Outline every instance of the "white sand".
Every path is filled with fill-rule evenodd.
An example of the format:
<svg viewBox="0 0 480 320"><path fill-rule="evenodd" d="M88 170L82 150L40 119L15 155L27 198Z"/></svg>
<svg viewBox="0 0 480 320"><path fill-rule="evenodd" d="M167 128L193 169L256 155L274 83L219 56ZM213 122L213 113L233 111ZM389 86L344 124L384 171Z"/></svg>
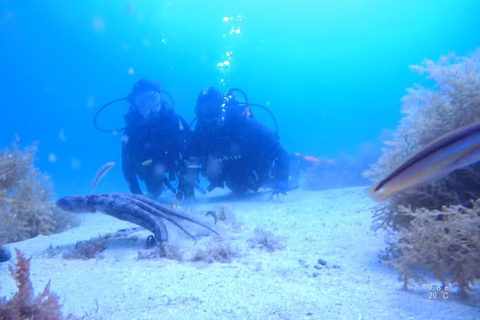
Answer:
<svg viewBox="0 0 480 320"><path fill-rule="evenodd" d="M40 292L50 278L51 289L62 297L65 312L80 316L89 312L94 319L408 319L480 319L480 298L476 291L468 301L462 300L452 292L447 300L440 298L433 300L428 298L429 284L438 284L434 280L407 292L403 291L395 271L381 264L376 254L385 247L382 235L377 235L370 231L372 202L364 194L363 188L351 188L319 192L293 191L282 204L264 200L262 196L254 197L245 202L219 202L198 204L191 209L204 221L210 221L202 215L207 211L225 206L230 220L233 213L242 227L236 231L227 218L226 227L217 226L239 254L231 263L180 262L166 259L136 260L138 251L142 252L147 231L142 232L138 240L111 239L107 250L96 260L65 260L59 255L49 258L43 256L49 245L65 249L80 241L133 225L101 214L85 214L79 227L60 234L47 237L43 236L6 246L11 250L18 248L31 258L31 279L36 291ZM250 248L248 240L254 237L254 230L257 226L283 239L284 248L271 253L259 248ZM203 237L196 245L169 225L170 241L191 253L203 247L210 237ZM10 297L15 291L15 286L7 271L8 262L0 264L0 296ZM194 230L200 239L199 229L187 225L188 230ZM320 258L328 264L321 268L317 263ZM98 313L94 312L98 300Z"/></svg>

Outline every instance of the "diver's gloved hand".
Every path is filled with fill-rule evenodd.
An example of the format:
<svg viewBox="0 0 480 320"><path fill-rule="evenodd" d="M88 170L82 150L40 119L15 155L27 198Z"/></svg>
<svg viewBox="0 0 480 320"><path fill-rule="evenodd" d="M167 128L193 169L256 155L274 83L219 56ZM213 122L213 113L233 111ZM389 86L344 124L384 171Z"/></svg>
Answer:
<svg viewBox="0 0 480 320"><path fill-rule="evenodd" d="M178 201L182 201L192 199L194 198L194 193L193 188L187 187L180 187L180 185L176 194L176 198Z"/></svg>
<svg viewBox="0 0 480 320"><path fill-rule="evenodd" d="M281 179L279 179L278 181L277 179L276 185L273 191L272 190L271 198L273 198L275 196L282 195L286 196L288 187L288 183L285 181Z"/></svg>
<svg viewBox="0 0 480 320"><path fill-rule="evenodd" d="M176 196L177 201L182 201L186 198L186 194L185 191L184 191L179 188L177 191Z"/></svg>

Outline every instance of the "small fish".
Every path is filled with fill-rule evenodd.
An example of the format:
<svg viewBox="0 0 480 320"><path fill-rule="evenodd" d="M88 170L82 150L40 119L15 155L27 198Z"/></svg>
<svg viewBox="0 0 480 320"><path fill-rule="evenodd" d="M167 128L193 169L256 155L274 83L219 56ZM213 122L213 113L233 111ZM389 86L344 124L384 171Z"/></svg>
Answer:
<svg viewBox="0 0 480 320"><path fill-rule="evenodd" d="M94 177L92 183L91 193L93 193L98 183L108 172L115 164L114 162L108 162L102 166L97 172Z"/></svg>
<svg viewBox="0 0 480 320"><path fill-rule="evenodd" d="M371 187L369 191L372 198L378 201L386 198L391 195L438 179L449 174L455 170L472 164L480 161L480 122L476 122L471 125L459 128L448 133L435 140L411 158L401 165L383 180Z"/></svg>
<svg viewBox="0 0 480 320"><path fill-rule="evenodd" d="M140 164L143 166L148 166L153 162L152 159L147 159L149 160L146 160Z"/></svg>

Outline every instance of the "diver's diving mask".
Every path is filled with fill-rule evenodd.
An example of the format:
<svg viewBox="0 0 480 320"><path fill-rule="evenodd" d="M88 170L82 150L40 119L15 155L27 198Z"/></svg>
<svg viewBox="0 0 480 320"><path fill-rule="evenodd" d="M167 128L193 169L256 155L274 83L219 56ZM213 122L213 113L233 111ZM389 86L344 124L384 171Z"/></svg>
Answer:
<svg viewBox="0 0 480 320"><path fill-rule="evenodd" d="M222 122L224 114L224 105L219 105L215 102L208 102L204 103L200 106L197 105L196 109L196 113L199 121L206 124L210 125L215 123L219 124Z"/></svg>
<svg viewBox="0 0 480 320"><path fill-rule="evenodd" d="M135 106L145 119L147 119L151 112L156 112L160 111L162 104L163 99L160 93L156 91L145 91L147 92L142 92L136 95L135 94L134 102Z"/></svg>

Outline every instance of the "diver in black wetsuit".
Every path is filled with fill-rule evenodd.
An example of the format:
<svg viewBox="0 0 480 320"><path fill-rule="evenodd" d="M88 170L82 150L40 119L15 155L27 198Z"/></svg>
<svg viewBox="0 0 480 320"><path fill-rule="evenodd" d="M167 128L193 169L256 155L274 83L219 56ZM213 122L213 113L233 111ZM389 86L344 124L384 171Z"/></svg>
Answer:
<svg viewBox="0 0 480 320"><path fill-rule="evenodd" d="M210 191L217 187L227 187L234 193L238 195L244 195L250 190L256 192L261 187L270 187L274 189L274 193L286 193L289 174L289 156L281 145L275 132L269 129L253 117L249 109L240 103L231 94L227 100L217 89L208 88L200 93L195 110L197 117L197 125L188 144L185 154L185 165L180 178L179 191L177 195L178 199L193 196L193 188L199 172L211 182L207 190Z"/></svg>
<svg viewBox="0 0 480 320"><path fill-rule="evenodd" d="M130 191L136 194L143 194L137 178L145 182L147 194L154 198L160 195L165 186L176 193L171 184L177 177L180 169L182 152L184 152L186 141L191 133L188 125L182 117L176 114L173 109L162 97L159 85L153 81L142 79L135 84L127 99L130 104L130 109L124 117L126 124L122 141L122 171Z"/></svg>

